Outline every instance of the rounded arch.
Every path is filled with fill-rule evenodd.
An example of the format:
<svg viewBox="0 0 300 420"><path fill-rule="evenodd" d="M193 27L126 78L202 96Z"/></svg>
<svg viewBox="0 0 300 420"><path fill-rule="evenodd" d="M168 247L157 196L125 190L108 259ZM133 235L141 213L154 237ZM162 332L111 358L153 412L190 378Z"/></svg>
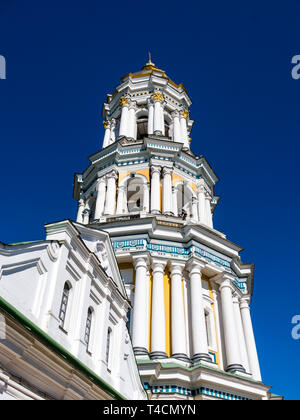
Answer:
<svg viewBox="0 0 300 420"><path fill-rule="evenodd" d="M184 216L188 218L192 218L193 216L193 207L192 209L193 198L197 198L193 190L187 182L183 181L177 181L174 186L176 189L177 214L180 215Z"/></svg>
<svg viewBox="0 0 300 420"><path fill-rule="evenodd" d="M125 190L125 195L127 204L126 207L128 213L139 212L145 210L146 204L145 194L146 194L148 190L147 185L148 187L148 182L147 177L141 174L137 174L133 172L124 178L121 182L119 186Z"/></svg>
<svg viewBox="0 0 300 420"><path fill-rule="evenodd" d="M137 133L137 137L136 135L137 140L143 139L147 134L148 132L148 110L144 108L140 109L138 109L136 113L136 121Z"/></svg>

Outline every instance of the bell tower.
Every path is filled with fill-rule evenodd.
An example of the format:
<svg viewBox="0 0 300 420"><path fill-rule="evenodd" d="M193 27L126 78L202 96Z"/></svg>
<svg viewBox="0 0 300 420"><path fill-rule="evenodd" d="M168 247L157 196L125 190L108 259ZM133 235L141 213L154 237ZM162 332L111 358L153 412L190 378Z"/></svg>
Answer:
<svg viewBox="0 0 300 420"><path fill-rule="evenodd" d="M184 86L173 82L164 71L156 67L150 59L138 72L125 74L112 95L108 95L102 111L104 131L102 149L90 157L90 166L81 174L75 174L74 196L78 203L77 222L95 230L103 230L109 233L132 309L128 314L128 324L142 381L151 399L267 399L269 388L262 383L249 306L251 300L253 283L253 264L243 264L239 254L242 248L228 240L225 235L213 228L213 214L219 199L214 193L214 187L218 179L205 157L195 155L190 148L193 123L190 114L191 101Z"/></svg>

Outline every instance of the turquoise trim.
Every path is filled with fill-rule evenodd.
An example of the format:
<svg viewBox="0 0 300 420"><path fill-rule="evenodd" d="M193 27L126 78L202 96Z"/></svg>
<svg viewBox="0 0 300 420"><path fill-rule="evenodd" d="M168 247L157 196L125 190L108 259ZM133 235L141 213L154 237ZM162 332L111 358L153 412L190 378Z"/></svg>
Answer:
<svg viewBox="0 0 300 420"><path fill-rule="evenodd" d="M248 398L243 396L222 391L205 387L195 389L191 389L174 385L156 385L152 386L147 382L144 383L144 388L146 391L150 391L155 394L156 393L164 393L168 394L175 393L188 396L206 395L226 400L251 400Z"/></svg>

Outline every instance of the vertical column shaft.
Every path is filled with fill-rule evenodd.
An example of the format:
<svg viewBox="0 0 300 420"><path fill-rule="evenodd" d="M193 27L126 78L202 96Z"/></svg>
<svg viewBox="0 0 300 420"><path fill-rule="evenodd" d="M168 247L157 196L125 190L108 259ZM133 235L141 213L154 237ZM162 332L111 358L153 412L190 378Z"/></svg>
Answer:
<svg viewBox="0 0 300 420"><path fill-rule="evenodd" d="M179 117L179 113L180 112L176 111L172 114L173 118L173 141L176 142L182 142L181 131L180 121Z"/></svg>
<svg viewBox="0 0 300 420"><path fill-rule="evenodd" d="M103 124L105 131L105 133L103 143L103 148L107 147L110 143L111 133L111 122L109 121L104 121Z"/></svg>
<svg viewBox="0 0 300 420"><path fill-rule="evenodd" d="M143 211L147 211L145 212L149 213L149 187L148 183L144 183L146 184L143 184Z"/></svg>
<svg viewBox="0 0 300 420"><path fill-rule="evenodd" d="M84 202L85 201L81 198L79 201L78 206L77 217L76 221L79 223L83 223L83 212L85 207Z"/></svg>
<svg viewBox="0 0 300 420"><path fill-rule="evenodd" d="M166 331L165 320L164 293L164 270L166 263L161 261L154 260L152 263L153 277L152 302L152 308L151 331L151 358L163 358L167 357L166 350L166 339L165 335Z"/></svg>
<svg viewBox="0 0 300 420"><path fill-rule="evenodd" d="M111 173L107 175L107 189L106 198L105 211L105 215L114 215L115 213L116 199L116 183L117 175L115 171L112 171Z"/></svg>
<svg viewBox="0 0 300 420"><path fill-rule="evenodd" d="M171 176L172 170L169 168L164 167L162 172L163 174L163 213L166 214L172 215L172 181Z"/></svg>
<svg viewBox="0 0 300 420"><path fill-rule="evenodd" d="M152 166L151 169L151 212L154 213L160 213L160 176L161 168L159 167Z"/></svg>
<svg viewBox="0 0 300 420"><path fill-rule="evenodd" d="M148 301L149 279L147 275L147 257L140 256L134 259L135 271L135 285L134 302L132 324L132 342L135 354L149 354L147 349L148 345Z"/></svg>
<svg viewBox="0 0 300 420"><path fill-rule="evenodd" d="M227 364L226 370L230 372L233 371L240 371L244 372L245 370L241 362L241 358L239 350L239 345L235 321L233 305L232 296L232 287L231 282L227 277L221 281L220 288L222 307L223 323L226 354Z"/></svg>
<svg viewBox="0 0 300 420"><path fill-rule="evenodd" d="M171 306L172 344L172 357L174 357L186 361L190 361L187 355L186 342L185 320L184 315L184 305L182 283L182 273L184 266L183 264L173 263L171 265Z"/></svg>
<svg viewBox="0 0 300 420"><path fill-rule="evenodd" d="M241 312L242 321L244 333L247 349L250 371L252 374L254 380L261 381L261 376L260 369L255 341L253 330L249 305L247 299L242 298L240 306Z"/></svg>
<svg viewBox="0 0 300 420"><path fill-rule="evenodd" d="M239 302L239 297L236 295L234 295L233 300L234 312L236 324L236 328L238 336L239 345L241 360L242 364L246 371L247 372L249 372L249 365L244 334L242 323L240 307Z"/></svg>
<svg viewBox="0 0 300 420"><path fill-rule="evenodd" d="M124 185L122 185L118 187L118 192L117 205L116 214L128 213L127 212L127 196L126 191L127 193L126 186Z"/></svg>
<svg viewBox="0 0 300 420"><path fill-rule="evenodd" d="M209 194L207 192L205 196L206 215L206 223L209 227L213 228L212 218L211 205L211 198Z"/></svg>
<svg viewBox="0 0 300 420"><path fill-rule="evenodd" d="M183 110L180 116L181 135L182 139L181 141L183 144L183 148L185 149L189 149L189 141L188 137L187 124L188 112L187 110Z"/></svg>
<svg viewBox="0 0 300 420"><path fill-rule="evenodd" d="M129 108L128 110L129 104L129 99L124 97L123 96L120 100L120 105L122 106L121 117L120 123L119 136L129 136Z"/></svg>
<svg viewBox="0 0 300 420"><path fill-rule="evenodd" d="M208 353L208 348L206 328L204 308L202 291L202 287L201 272L202 266L194 261L189 264L190 279L191 309L192 339L193 354L192 359L195 364L196 363L202 360L206 361L211 362L211 359Z"/></svg>
<svg viewBox="0 0 300 420"><path fill-rule="evenodd" d="M205 190L203 186L201 184L198 188L197 192L198 194L198 207L199 219L200 223L205 224L206 224L206 216L205 197Z"/></svg>
<svg viewBox="0 0 300 420"><path fill-rule="evenodd" d="M98 181L97 190L97 194L95 212L95 218L96 220L100 218L103 214L105 202L106 194L106 178L104 177Z"/></svg>
<svg viewBox="0 0 300 420"><path fill-rule="evenodd" d="M153 134L154 130L154 103L151 101L149 101L148 104L148 134Z"/></svg>
<svg viewBox="0 0 300 420"><path fill-rule="evenodd" d="M174 215L174 216L178 216L178 212L177 195L177 187L173 186L172 189L172 211Z"/></svg>

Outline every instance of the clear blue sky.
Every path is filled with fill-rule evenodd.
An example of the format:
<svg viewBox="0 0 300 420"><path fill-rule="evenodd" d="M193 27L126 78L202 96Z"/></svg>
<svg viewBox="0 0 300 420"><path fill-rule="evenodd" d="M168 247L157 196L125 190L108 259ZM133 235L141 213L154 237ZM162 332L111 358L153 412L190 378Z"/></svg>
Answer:
<svg viewBox="0 0 300 420"><path fill-rule="evenodd" d="M300 81L291 79L291 57L300 53L299 32L300 1L291 0L287 2L261 1L153 1L109 2L68 0L34 1L0 0L0 53L7 59L7 80L0 80L1 187L0 240L7 243L44 238L44 223L68 218L75 219L76 203L72 198L73 173L83 171L88 165L88 157L101 147L103 136L101 109L107 93L112 93L121 76L140 69L146 61L149 49L156 65L164 70L177 83L183 82L192 99L191 118L195 120L192 136L192 151L206 157L221 180L215 190L221 198L215 214L215 227L226 233L228 238L244 247L242 254L243 262L255 262L254 293L252 306L253 320L264 382L273 386L273 391L290 399L300 398L300 342L291 338L291 317L300 313L299 250L299 161Z"/></svg>

